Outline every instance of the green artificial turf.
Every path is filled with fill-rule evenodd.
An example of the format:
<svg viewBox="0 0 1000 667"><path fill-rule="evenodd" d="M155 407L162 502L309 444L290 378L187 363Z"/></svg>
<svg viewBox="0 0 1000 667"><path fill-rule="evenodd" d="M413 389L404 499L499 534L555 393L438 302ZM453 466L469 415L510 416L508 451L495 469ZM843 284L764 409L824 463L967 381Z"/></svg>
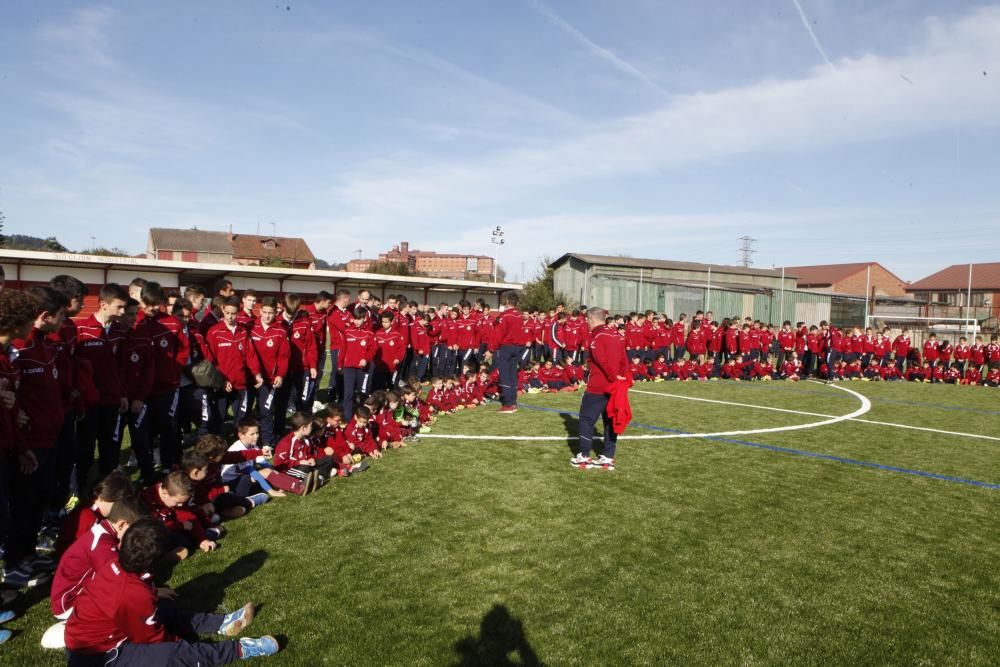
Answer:
<svg viewBox="0 0 1000 667"><path fill-rule="evenodd" d="M275 501L230 524L221 549L179 564L169 579L184 605L200 610L233 609L250 599L262 605L249 634L273 633L287 636L287 648L268 665L707 664L996 664L1000 655L999 490L756 447L755 443L994 484L1000 483L1000 441L849 422L809 429L726 437L622 441L616 472L572 470L566 442L433 439L393 452L355 478L336 480L313 496ZM872 400L867 419L1000 437L1000 391L988 388L854 382L844 385ZM695 433L758 429L821 421L816 417L633 393L634 423ZM643 384L644 391L834 415L848 414L862 405L858 397L818 383L744 385L714 382ZM497 415L493 406L442 417L432 434L554 436L576 433L576 417L527 407L576 411L579 393L523 396L517 415ZM50 619L43 593L30 593L17 606L22 616L7 625L18 634L0 650L0 663L14 665L61 664L62 656L36 647ZM628 435L666 433L634 426Z"/></svg>

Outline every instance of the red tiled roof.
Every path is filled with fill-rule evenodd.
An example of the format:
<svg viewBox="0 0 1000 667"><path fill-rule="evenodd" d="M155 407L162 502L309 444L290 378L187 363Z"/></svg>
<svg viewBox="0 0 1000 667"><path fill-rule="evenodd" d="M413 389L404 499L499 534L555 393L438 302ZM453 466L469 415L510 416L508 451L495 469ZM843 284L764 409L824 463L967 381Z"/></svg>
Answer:
<svg viewBox="0 0 1000 667"><path fill-rule="evenodd" d="M232 243L233 257L238 258L247 258L268 260L273 259L300 262L311 262L316 259L304 239L295 237L274 237L238 234L233 236ZM269 240L276 241L273 249L265 247L265 242Z"/></svg>
<svg viewBox="0 0 1000 667"><path fill-rule="evenodd" d="M969 287L969 264L955 264L906 286L906 291L955 290L963 290ZM991 289L1000 291L1000 262L972 264L972 290L987 290Z"/></svg>
<svg viewBox="0 0 1000 667"><path fill-rule="evenodd" d="M785 267L786 272L797 277L799 287L807 287L830 286L866 269L870 265L876 264L875 262L855 263Z"/></svg>

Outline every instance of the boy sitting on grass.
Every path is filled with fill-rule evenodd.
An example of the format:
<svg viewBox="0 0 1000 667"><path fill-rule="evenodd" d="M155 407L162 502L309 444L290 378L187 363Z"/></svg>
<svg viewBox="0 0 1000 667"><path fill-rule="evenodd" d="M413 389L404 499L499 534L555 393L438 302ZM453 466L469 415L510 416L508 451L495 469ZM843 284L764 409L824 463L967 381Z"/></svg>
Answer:
<svg viewBox="0 0 1000 667"><path fill-rule="evenodd" d="M229 664L240 659L273 655L281 649L272 636L213 642L198 641L198 634L215 634L225 637L235 637L253 621L254 609L252 602L227 615L195 613L180 609L170 601L159 597L148 570L171 548L172 540L166 526L152 519L144 518L131 525L123 536L117 558L103 565L81 593L67 622L65 637L69 667L111 666L120 667L130 666L155 667L171 665L198 665L206 667Z"/></svg>
<svg viewBox="0 0 1000 667"><path fill-rule="evenodd" d="M273 463L275 469L302 480L308 494L312 492L328 479L334 466L333 458L318 454L310 437L313 430L313 417L311 413L299 411L291 417L290 424L292 431L283 438L275 448Z"/></svg>
<svg viewBox="0 0 1000 667"><path fill-rule="evenodd" d="M166 478L143 491L142 497L152 513L168 530L171 540L171 548L167 556L176 560L184 560L196 548L206 552L214 550L217 546L215 542L207 538L193 507L189 505L193 492L193 483L185 473L178 470L168 474Z"/></svg>
<svg viewBox="0 0 1000 667"><path fill-rule="evenodd" d="M100 568L117 557L119 541L128 527L147 515L147 511L136 496L126 496L113 504L106 518L101 518L85 533L79 537L61 557L53 579L50 594L50 609L59 622L44 633L41 644L44 648L55 649L64 648L64 638L65 622L72 612L75 600Z"/></svg>
<svg viewBox="0 0 1000 667"><path fill-rule="evenodd" d="M239 495L243 489L249 489L248 496L257 488L271 498L285 497L285 490L301 496L303 490L301 481L274 470L266 460L274 455L272 448L268 446L258 448L261 430L257 420L247 416L237 424L237 440L229 447L220 472L220 479Z"/></svg>

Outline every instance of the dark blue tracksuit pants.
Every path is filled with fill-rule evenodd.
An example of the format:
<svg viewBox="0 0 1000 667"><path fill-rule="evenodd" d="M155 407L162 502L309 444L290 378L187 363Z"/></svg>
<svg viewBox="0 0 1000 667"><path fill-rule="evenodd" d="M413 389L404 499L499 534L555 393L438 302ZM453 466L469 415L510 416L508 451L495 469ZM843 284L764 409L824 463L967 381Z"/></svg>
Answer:
<svg viewBox="0 0 1000 667"><path fill-rule="evenodd" d="M495 361L499 374L502 406L515 406L517 402L517 385L519 366L522 352L527 348L516 345L502 345L497 352Z"/></svg>
<svg viewBox="0 0 1000 667"><path fill-rule="evenodd" d="M615 457L616 450L617 436L614 432L611 419L607 415L606 408L610 397L606 394L585 393L581 404L579 422L579 455L588 456L592 448L599 454L611 458ZM599 416L603 422L603 445L599 448L593 447L593 439L596 423Z"/></svg>

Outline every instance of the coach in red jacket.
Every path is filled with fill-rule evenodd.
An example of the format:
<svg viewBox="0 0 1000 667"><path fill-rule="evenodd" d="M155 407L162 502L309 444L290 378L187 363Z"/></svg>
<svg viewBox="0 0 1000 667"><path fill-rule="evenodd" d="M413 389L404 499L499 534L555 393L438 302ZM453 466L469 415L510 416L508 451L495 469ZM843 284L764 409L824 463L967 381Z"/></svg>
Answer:
<svg viewBox="0 0 1000 667"><path fill-rule="evenodd" d="M510 292L503 297L507 307L501 315L495 329L493 339L489 346L489 351L495 358L493 365L498 369L500 377L501 395L502 406L498 413L508 414L517 413L517 376L520 364L520 357L530 339L524 329L521 312L517 309L518 297L516 293Z"/></svg>
<svg viewBox="0 0 1000 667"><path fill-rule="evenodd" d="M612 386L616 381L625 379L628 367L624 339L605 324L607 312L600 308L592 308L587 311L587 321L591 333L588 347L590 372L586 390L581 403L579 422L579 450L571 460L571 465L584 469L599 468L613 470L617 438L606 410ZM595 426L598 416L602 418L604 433L600 456L595 460L590 457Z"/></svg>

